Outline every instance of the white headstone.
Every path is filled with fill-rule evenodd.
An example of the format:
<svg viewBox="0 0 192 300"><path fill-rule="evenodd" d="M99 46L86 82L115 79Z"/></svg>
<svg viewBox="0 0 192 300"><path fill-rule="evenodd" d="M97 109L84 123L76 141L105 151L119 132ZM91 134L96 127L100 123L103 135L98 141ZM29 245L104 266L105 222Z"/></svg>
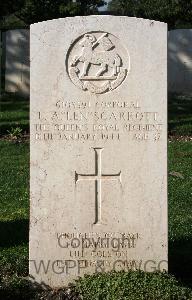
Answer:
<svg viewBox="0 0 192 300"><path fill-rule="evenodd" d="M17 29L15 30L9 30L5 32L5 45L4 43L5 51L4 49L5 55L5 91L8 92L17 93L23 96L29 96L29 79L30 75L29 56L29 36L30 34L28 29Z"/></svg>
<svg viewBox="0 0 192 300"><path fill-rule="evenodd" d="M178 29L176 30L170 30L168 37L168 87L170 92L173 92L187 94L192 94L192 29Z"/></svg>
<svg viewBox="0 0 192 300"><path fill-rule="evenodd" d="M167 26L163 23L134 18L109 16L89 16L54 20L31 25L31 203L30 226L30 273L36 281L55 287L63 286L80 276L102 271L140 269L148 271L167 269Z"/></svg>

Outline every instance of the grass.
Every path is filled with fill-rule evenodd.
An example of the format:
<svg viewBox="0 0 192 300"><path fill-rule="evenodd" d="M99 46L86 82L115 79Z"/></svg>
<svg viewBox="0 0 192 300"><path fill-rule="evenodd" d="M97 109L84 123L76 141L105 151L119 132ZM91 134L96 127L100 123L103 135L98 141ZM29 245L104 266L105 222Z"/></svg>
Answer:
<svg viewBox="0 0 192 300"><path fill-rule="evenodd" d="M28 272L28 231L29 227L28 223L29 213L29 143L16 143L5 141L0 141L0 231L1 235L0 244L0 281L3 289L9 288L9 283L13 282L17 276L27 276Z"/></svg>
<svg viewBox="0 0 192 300"><path fill-rule="evenodd" d="M175 276L175 279L171 275L163 274L147 274L143 272L123 272L103 274L97 274L80 279L76 284L75 290L83 296L83 299L92 300L155 299L153 300L162 299L192 299L192 273L190 269L192 265L192 258L191 254L192 246L192 207L191 203L192 195L192 187L191 183L192 177L191 171L192 167L192 151L191 142L185 141L170 140L168 149L169 159L169 247L169 273ZM29 213L29 144L27 140L21 142L19 139L9 141L4 138L0 140L0 231L1 235L0 244L0 298L4 300L7 299L48 299L49 295L43 296L29 288L28 282L24 279L28 274L28 237L29 223L28 219ZM175 96L172 98L172 104L169 108L169 135L176 136L182 135L191 136L191 125L189 121L192 117L189 109L192 99ZM22 127L25 121L28 127L28 104L27 100L17 100L6 96L1 103L2 110L0 114L4 124L8 124L5 127L0 124L0 131L3 127L2 135L6 134L13 124L17 127ZM59 294L54 299L68 299Z"/></svg>
<svg viewBox="0 0 192 300"><path fill-rule="evenodd" d="M28 133L29 131L29 99L24 99L18 96L8 95L5 94L0 100L0 136L5 135L6 135L8 130L11 132L12 128L16 128L18 127L22 129L22 131Z"/></svg>
<svg viewBox="0 0 192 300"><path fill-rule="evenodd" d="M152 299L156 300L185 299L192 299L192 291L189 289L179 286L179 285L175 278L167 274L153 273L147 273L140 271L136 272L113 272L105 274L97 274L90 276L85 276L85 278L78 280L76 284L76 290L83 296L83 300L148 300Z"/></svg>
<svg viewBox="0 0 192 300"><path fill-rule="evenodd" d="M168 125L169 135L180 136L192 136L192 96L187 96L170 94L168 98Z"/></svg>
<svg viewBox="0 0 192 300"><path fill-rule="evenodd" d="M183 280L184 282L192 287L192 273L191 269L192 265L192 255L191 257L192 249L192 171L192 147L191 142L171 142L169 145L169 170L171 174L173 171L177 172L182 175L183 178L174 176L169 176L168 196L169 202L168 201L169 207L169 261L170 271Z"/></svg>

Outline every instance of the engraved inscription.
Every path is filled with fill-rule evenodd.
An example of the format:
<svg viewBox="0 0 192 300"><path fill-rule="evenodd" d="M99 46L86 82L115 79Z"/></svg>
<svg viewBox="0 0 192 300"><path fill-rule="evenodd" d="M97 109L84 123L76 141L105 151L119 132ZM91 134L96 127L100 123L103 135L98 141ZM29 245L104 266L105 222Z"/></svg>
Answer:
<svg viewBox="0 0 192 300"><path fill-rule="evenodd" d="M121 182L121 170L119 173L115 174L108 174L106 175L102 174L102 160L101 156L102 154L103 148L93 148L95 152L95 174L79 174L75 172L75 182L77 183L78 181L87 180L91 180L95 181L95 220L94 224L98 224L96 225L102 224L101 205L102 207L102 181L105 180L117 180Z"/></svg>
<svg viewBox="0 0 192 300"><path fill-rule="evenodd" d="M128 102L119 100L113 101L106 101L102 100L91 103L89 100L81 102L82 101L71 101L62 99L57 101L53 110L49 111L40 111L34 112L36 118L36 122L33 126L35 127L35 141L47 141L52 142L57 141L70 142L103 142L101 141L118 143L123 140L128 139L133 142L158 142L162 140L162 135L164 128L161 115L157 112L153 111L144 111L138 100Z"/></svg>
<svg viewBox="0 0 192 300"><path fill-rule="evenodd" d="M85 34L76 40L74 44L71 46L67 55L67 62L66 60L68 74L73 83L81 89L85 91L89 91L92 93L99 94L107 92L116 88L123 82L126 77L130 67L129 55L126 50L122 51L123 47L116 48L119 46L119 40L114 36L106 32L90 32Z"/></svg>

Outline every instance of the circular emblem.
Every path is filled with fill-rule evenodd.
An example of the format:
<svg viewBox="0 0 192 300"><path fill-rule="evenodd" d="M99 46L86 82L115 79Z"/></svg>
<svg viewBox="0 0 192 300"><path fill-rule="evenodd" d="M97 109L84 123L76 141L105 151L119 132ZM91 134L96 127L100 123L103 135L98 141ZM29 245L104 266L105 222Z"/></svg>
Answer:
<svg viewBox="0 0 192 300"><path fill-rule="evenodd" d="M130 65L130 61L128 52L122 47L118 38L111 34L106 32L99 32L89 32L79 37L71 46L68 52L66 62L67 70L69 77L73 83L81 89L85 91L89 91L93 93L98 94L105 93L111 90L113 90L120 86L125 79L129 71Z"/></svg>

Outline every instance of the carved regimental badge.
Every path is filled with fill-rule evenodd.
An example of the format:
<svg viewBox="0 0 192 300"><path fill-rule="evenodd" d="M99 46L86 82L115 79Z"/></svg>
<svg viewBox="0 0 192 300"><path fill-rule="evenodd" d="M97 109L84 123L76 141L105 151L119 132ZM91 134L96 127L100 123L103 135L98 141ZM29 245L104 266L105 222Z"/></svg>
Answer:
<svg viewBox="0 0 192 300"><path fill-rule="evenodd" d="M88 32L79 38L73 43L68 52L66 64L67 64L67 71L70 78L74 84L80 88L85 91L89 91L96 94L104 93L114 89L118 87L125 79L129 71L130 65L129 55L127 51L121 46L119 41L114 35L104 32Z"/></svg>

